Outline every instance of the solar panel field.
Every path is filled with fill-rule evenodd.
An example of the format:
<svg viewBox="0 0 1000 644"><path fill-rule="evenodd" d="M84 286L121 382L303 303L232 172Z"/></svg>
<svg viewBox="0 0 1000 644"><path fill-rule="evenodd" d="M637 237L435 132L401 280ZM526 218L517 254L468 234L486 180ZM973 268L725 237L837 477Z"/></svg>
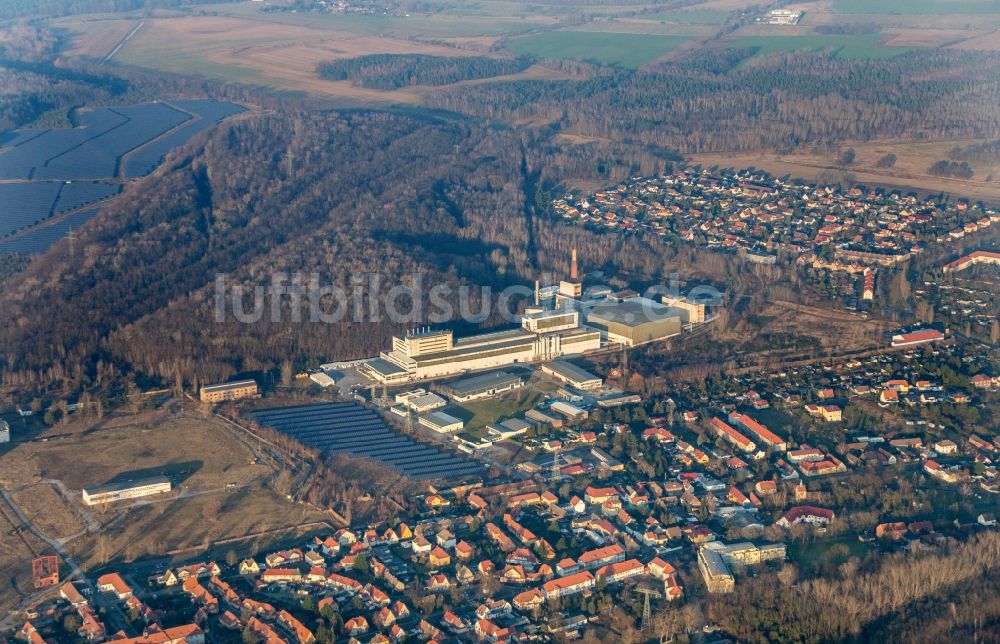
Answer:
<svg viewBox="0 0 1000 644"><path fill-rule="evenodd" d="M210 100L184 100L171 102L178 108L196 114L199 118L186 123L140 149L126 161L125 174L130 177L139 177L148 175L159 166L165 156L172 150L185 144L196 135L227 117L243 111L239 106Z"/></svg>
<svg viewBox="0 0 1000 644"><path fill-rule="evenodd" d="M121 189L118 185L103 183L26 182L22 183L0 184L0 238L8 236L17 231L40 223L51 216L74 210L116 194Z"/></svg>
<svg viewBox="0 0 1000 644"><path fill-rule="evenodd" d="M370 459L392 468L413 479L468 478L483 475L483 467L479 464L439 450L395 433L377 414L354 403L325 403L261 410L248 413L249 418L294 438L306 445L323 451Z"/></svg>
<svg viewBox="0 0 1000 644"><path fill-rule="evenodd" d="M12 253L33 254L43 252L69 233L71 229L76 230L98 213L98 207L74 213L58 221L35 227L23 235L8 239L0 240L0 253Z"/></svg>
<svg viewBox="0 0 1000 644"><path fill-rule="evenodd" d="M23 130L0 133L0 180L12 183L0 183L0 252L43 252L71 228L78 228L98 211L88 208L85 213L72 212L117 194L122 186L96 180L145 176L155 170L169 152L225 118L243 111L243 107L218 101L196 99L89 110L77 115L81 126L67 129ZM50 218L72 211L71 222L46 222Z"/></svg>

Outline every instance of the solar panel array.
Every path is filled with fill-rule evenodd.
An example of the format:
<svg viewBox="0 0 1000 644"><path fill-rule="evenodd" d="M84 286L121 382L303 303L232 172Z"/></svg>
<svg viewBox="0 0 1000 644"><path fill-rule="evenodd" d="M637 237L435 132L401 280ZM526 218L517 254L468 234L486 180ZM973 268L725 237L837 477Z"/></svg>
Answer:
<svg viewBox="0 0 1000 644"><path fill-rule="evenodd" d="M247 414L249 418L298 440L305 445L328 452L371 459L392 468L413 479L456 478L469 478L483 475L483 467L479 464L412 440L393 431L377 413L351 402L315 404L255 411Z"/></svg>
<svg viewBox="0 0 1000 644"><path fill-rule="evenodd" d="M76 212L57 222L35 227L21 236L0 240L0 253L14 253L31 254L43 252L61 239L66 237L70 231L78 229L98 212L98 208Z"/></svg>
<svg viewBox="0 0 1000 644"><path fill-rule="evenodd" d="M126 174L130 177L144 176L150 174L170 151L185 144L196 135L227 117L245 111L240 106L212 100L172 100L172 105L195 114L201 117L185 124L145 146L128 159L126 163Z"/></svg>
<svg viewBox="0 0 1000 644"><path fill-rule="evenodd" d="M16 180L20 183L0 184L0 252L43 252L72 227L77 228L96 212L88 208L86 217L74 212L72 222L44 223L50 217L88 206L118 193L120 186L97 181L116 177L121 163L127 177L144 176L152 172L169 152L225 118L243 111L241 106L209 99L194 99L89 110L80 113L80 127L39 130L23 130L0 133L0 180ZM14 239L7 237L20 231L24 234Z"/></svg>

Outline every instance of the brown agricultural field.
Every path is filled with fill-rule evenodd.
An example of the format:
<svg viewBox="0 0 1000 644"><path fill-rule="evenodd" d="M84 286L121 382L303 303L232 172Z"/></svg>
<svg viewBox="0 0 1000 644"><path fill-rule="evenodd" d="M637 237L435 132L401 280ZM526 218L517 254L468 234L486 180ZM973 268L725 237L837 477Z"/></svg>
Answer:
<svg viewBox="0 0 1000 644"><path fill-rule="evenodd" d="M1000 51L1000 30L982 34L954 44L950 46L959 49L964 49L982 51Z"/></svg>
<svg viewBox="0 0 1000 644"><path fill-rule="evenodd" d="M928 169L936 160L947 159L952 148L977 142L969 139L930 142L880 141L845 143L842 148L853 147L856 151L856 161L848 167L837 166L835 152L822 155L804 151L783 155L770 152L740 153L711 153L692 155L690 161L701 164L740 168L753 166L779 176L787 174L813 181L834 183L841 182L880 186L933 193L940 192L990 201L1000 201L1000 163L973 163L974 175L970 180L930 175ZM890 168L875 168L877 161L889 153L896 154L896 164Z"/></svg>
<svg viewBox="0 0 1000 644"><path fill-rule="evenodd" d="M227 81L246 82L283 90L308 92L314 95L343 99L350 103L420 103L423 94L435 88L418 87L387 91L357 87L346 81L336 82L321 80L314 71L319 62L375 54L418 54L438 56L461 56L478 55L496 41L494 36L438 37L432 41L413 36L405 37L373 33L368 29L350 30L348 25L319 21L312 25L267 18L216 15L145 19L143 27L124 44L114 57L114 62L181 74L195 74ZM65 19L60 24L72 33L73 45L67 55L99 58L107 55L137 23L131 20ZM534 67L519 74L501 77L501 80L566 78L564 74L540 67Z"/></svg>

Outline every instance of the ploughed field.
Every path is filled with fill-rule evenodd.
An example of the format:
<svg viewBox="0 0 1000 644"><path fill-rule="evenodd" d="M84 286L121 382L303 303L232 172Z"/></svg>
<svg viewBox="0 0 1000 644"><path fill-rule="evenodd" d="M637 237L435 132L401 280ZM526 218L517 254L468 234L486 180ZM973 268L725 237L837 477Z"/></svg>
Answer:
<svg viewBox="0 0 1000 644"><path fill-rule="evenodd" d="M119 193L123 181L148 175L160 164L168 153L225 118L243 110L239 106L212 100L180 100L169 103L151 103L131 106L88 110L79 115L79 127L42 130L22 130L0 133L0 252L38 253L44 251L72 228L77 228L98 212L99 207L87 208Z"/></svg>
<svg viewBox="0 0 1000 644"><path fill-rule="evenodd" d="M483 469L481 465L447 453L396 433L374 412L349 402L316 404L260 410L248 413L248 417L263 425L290 436L306 445L323 451L370 459L392 468L413 479L460 478L482 475Z"/></svg>

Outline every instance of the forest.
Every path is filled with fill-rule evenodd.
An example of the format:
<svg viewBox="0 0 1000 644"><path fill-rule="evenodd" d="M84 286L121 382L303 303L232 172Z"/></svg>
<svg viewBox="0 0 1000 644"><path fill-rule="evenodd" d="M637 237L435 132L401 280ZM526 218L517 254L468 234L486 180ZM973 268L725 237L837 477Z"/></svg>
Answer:
<svg viewBox="0 0 1000 644"><path fill-rule="evenodd" d="M348 59L328 61L317 65L317 73L323 79L335 81L350 80L352 84L374 89L396 89L411 85L445 85L467 80L487 78L520 72L529 66L530 61L523 59L499 59L482 56L468 57L447 57L422 55L375 54Z"/></svg>
<svg viewBox="0 0 1000 644"><path fill-rule="evenodd" d="M793 565L787 563L781 571L745 581L739 593L711 597L705 613L742 641L749 642L885 641L892 642L995 641L1000 617L1000 585L996 569L1000 556L1000 536L994 533L984 533L944 551L927 554L901 553L887 557L875 568L863 569L855 558L845 561L835 576L800 580Z"/></svg>
<svg viewBox="0 0 1000 644"><path fill-rule="evenodd" d="M1000 113L994 108L1000 98L1000 58L996 54L937 50L914 52L880 61L834 59L817 53L794 53L777 55L734 66L741 54L718 54L705 59L663 65L653 71L603 71L593 78L576 81L527 81L485 84L440 92L427 98L430 106L497 120L546 122L574 134L639 144L652 144L686 153L771 149L784 150L800 146L879 138L997 138L1000 134Z"/></svg>

